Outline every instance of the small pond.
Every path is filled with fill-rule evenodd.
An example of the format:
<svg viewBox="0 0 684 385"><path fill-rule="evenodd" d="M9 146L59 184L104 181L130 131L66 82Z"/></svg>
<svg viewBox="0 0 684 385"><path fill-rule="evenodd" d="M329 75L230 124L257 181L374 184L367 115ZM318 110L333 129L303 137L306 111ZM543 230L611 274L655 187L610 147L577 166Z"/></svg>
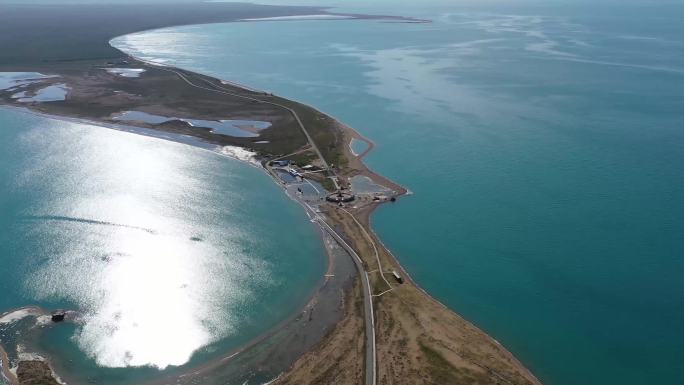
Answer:
<svg viewBox="0 0 684 385"><path fill-rule="evenodd" d="M13 98L18 98L18 102L46 102L61 101L65 100L68 93L68 87L63 83L48 86L40 89L36 91L34 95L29 95L27 92L23 91L13 95Z"/></svg>
<svg viewBox="0 0 684 385"><path fill-rule="evenodd" d="M365 142L356 138L352 138L350 143L349 145L351 150L354 155L358 155L363 153L363 152L367 150L369 144Z"/></svg>
<svg viewBox="0 0 684 385"><path fill-rule="evenodd" d="M258 137L260 131L271 126L271 122L247 120L205 120L162 116L139 111L126 111L112 118L116 120L127 121L137 121L152 124L159 124L175 120L183 121L195 127L201 127L210 129L213 133L237 137Z"/></svg>

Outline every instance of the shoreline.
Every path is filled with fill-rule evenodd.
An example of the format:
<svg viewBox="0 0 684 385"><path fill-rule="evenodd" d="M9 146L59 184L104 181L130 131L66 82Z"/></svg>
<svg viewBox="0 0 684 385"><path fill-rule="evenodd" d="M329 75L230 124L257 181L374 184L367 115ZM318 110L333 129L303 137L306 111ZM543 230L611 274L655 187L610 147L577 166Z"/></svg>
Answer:
<svg viewBox="0 0 684 385"><path fill-rule="evenodd" d="M368 249L370 244L375 248L375 242L379 245L380 252L375 251L378 266L381 276L387 265L395 267L407 278L404 286L394 284L394 288L385 280L390 289L386 292L396 289L413 296L407 290L415 288L432 303L437 305L444 311L454 316L459 325L464 325L465 333L472 332L486 344L491 340L501 348L495 350L497 354L503 354L508 361L512 361L515 371L522 369L523 373L522 377L533 383L540 383L515 357L481 329L464 320L452 310L428 293L415 282L399 262L398 258L384 245L372 228L371 221L372 214L379 206L388 201L374 201L367 202L359 201L360 208L354 206L351 210L357 214L360 220L359 227L367 233L369 243L365 245ZM258 165L253 162L217 150L231 145L255 153L255 149L244 145L236 144L225 145L213 142L205 137L191 135L163 128L153 128L137 125L115 125L110 122L88 118L87 116L69 117L37 111L27 106L22 108L30 113L57 119L61 119L99 126L162 139L171 140L209 150L219 155L229 157L260 168L270 176L276 184L280 185L288 196L304 207L305 211L311 220L316 213L306 203L292 196L287 190L287 186L265 166L265 157L261 156ZM341 132L344 143L342 154L349 164L342 172L342 177L351 180L352 176L361 175L367 177L374 183L390 190L392 198L398 198L411 193L408 189L373 171L364 164L363 159L376 146L373 142L366 138L357 131L331 116L320 111L314 107L300 102L278 97L278 100L285 100L298 106L302 106L318 112L331 120L329 128ZM286 329L297 320L299 315L305 314L308 307L317 300L317 295L327 282L326 277L322 277L312 291L312 296L304 306L273 328L249 342L229 352L222 354L220 358L181 370L181 375L175 374L171 377L191 377L195 375L201 370L211 370L223 364L238 359L245 353L256 348L275 335ZM164 64L160 64L136 58L112 46L116 50L135 62L145 63L149 67L166 68L183 79L183 75L191 74L215 88L214 80L245 92L253 93L258 91L234 82L215 78L207 75ZM361 251L363 245L367 240L354 236L353 225L341 218L334 215L336 207L324 206L326 218L332 222L333 226L342 228L342 234L349 238L353 248L357 250L359 254L365 254ZM287 383L289 374L297 370L297 365L307 356L315 353L320 349L325 349L330 337L327 333L322 338L296 357L291 357L292 365L289 370L274 378L271 382L280 383ZM349 146L351 138L362 140L368 144L368 148L358 155L353 154ZM378 333L389 325L382 314L378 314L378 325L374 324L373 327ZM467 363L477 365L486 372L498 372L489 366L479 364L476 359L466 359ZM378 297L370 300L377 303L393 301L400 301L392 304L395 308L401 305L402 299L387 299ZM442 349L454 349L445 344L439 347L430 347L431 351L437 350L438 354L451 354ZM375 260L367 260L360 261L364 266L366 277ZM345 290L343 297L345 302L353 300L353 289ZM322 232L322 241L326 243L325 229L320 223L316 225ZM326 253L328 257L328 271L331 267L329 262L333 257L326 244ZM192 139L188 141L177 141L168 137L178 137ZM162 376L150 383L157 383L163 381L166 376ZM414 337L422 350L421 336ZM332 333L343 320L334 322ZM143 32L138 31L112 38L110 42L118 37ZM441 340L450 341L451 336L441 336ZM147 135L145 131L155 132L159 135ZM353 278L354 286L359 282L359 278ZM188 374L188 372L199 367L203 368ZM386 354L387 347L383 347L382 355ZM381 362L382 365L391 365L392 360L388 360L389 364ZM169 28L170 26L153 29L155 30ZM463 358L460 353L455 352L456 356ZM381 310L389 314L390 310ZM354 214L349 213L355 221ZM127 130L120 127L131 127ZM387 372L388 368L380 368ZM497 357L490 359L496 361ZM378 284L377 279L373 284ZM378 352L376 357L381 356ZM376 376L380 378L381 373ZM211 146L215 146L212 151Z"/></svg>
<svg viewBox="0 0 684 385"><path fill-rule="evenodd" d="M355 155L348 145L346 150L349 154L348 158L355 158L363 165L363 169L358 173L370 178L375 184L395 190L397 198L413 194L410 190L373 171L363 163L363 158L371 152L375 147L375 143L363 135L355 129L345 124L333 116L325 112L320 111L334 120L334 124L343 130L349 139L355 138L364 142L369 146L361 153ZM381 239L373 229L372 224L372 214L386 201L369 206L362 214L360 220L367 228L374 240L380 243L381 247L387 251L404 277L426 296L444 309L451 312L455 312L423 288L414 280L406 269L401 264L399 260L389 248L383 243ZM504 349L507 356L523 368L525 366L513 354L503 347L500 342L492 337L483 329L476 325L472 324L477 329L488 336L498 345ZM262 91L230 80L222 79L217 79L224 83L229 84L247 91ZM167 67L177 68L169 65L156 63L152 61L141 59L126 53L130 57L136 60L142 61L151 65L159 65ZM525 367L526 373L537 381L539 381L530 370ZM303 102L298 101L296 102L319 111L316 107ZM239 20L236 22L257 22L262 20ZM353 19L339 19L343 21L355 20ZM305 210L309 216L309 210L305 207ZM276 377L273 382L277 381L280 377ZM274 177L273 179L277 184L278 182ZM204 74L204 76L213 76Z"/></svg>
<svg viewBox="0 0 684 385"><path fill-rule="evenodd" d="M23 384L22 377L29 377L28 382L35 381L40 384L58 385L64 383L53 368L53 363L49 356L38 350L26 351L25 340L19 339L13 345L16 351L16 366L12 366L6 347L0 340L0 375L11 385L19 385ZM33 323L26 329L21 332L18 330L14 333L21 338L23 333L30 333L36 328L48 328L55 327L59 323L78 323L79 314L72 310L59 310L63 317L60 321L56 321L52 318L56 311L49 311L40 306L34 305L30 305L13 309L0 314L0 326L11 326L27 318L33 318Z"/></svg>
<svg viewBox="0 0 684 385"><path fill-rule="evenodd" d="M287 187L277 176L270 172L250 149L238 147L251 153L251 159L244 159L223 151L224 148L238 146L223 146L205 142L199 138L182 134L157 130L138 126L97 121L82 117L74 117L58 115L33 110L28 107L21 107L9 105L0 105L0 109L5 109L39 117L72 123L98 126L104 128L157 139L170 141L208 151L217 156L226 157L252 167L259 169L268 176L275 185L280 188L287 197L300 205L310 220L316 215L311 207L287 191ZM217 357L197 365L189 367L183 373L191 372L195 374L200 371L213 368L234 358L239 355L256 347L290 326L315 303L319 301L321 297L319 292L328 279L324 275L311 290L310 295L304 305L300 307L274 326L244 344L232 349ZM360 156L351 155L357 158L364 168L359 174L370 178L376 184L393 189L398 197L411 193L407 189L393 182L365 167ZM374 148L374 143L349 126L331 116L334 121L335 126L341 129L346 135L360 139L369 144L368 148L364 151L364 155ZM326 249L326 275L331 271L330 261L334 259L325 240L332 239L321 225L317 223L316 228L320 232L319 236ZM150 65L166 67L170 69L176 69L176 67L151 62L128 55L130 59L143 62ZM222 82L228 82L232 85L249 91L254 89L223 79L217 79ZM163 380L157 379L143 382L150 385L161 385ZM381 204L376 204L372 210L376 209ZM171 375L172 378L185 375ZM305 105L313 110L313 106ZM347 292L345 298L351 293Z"/></svg>
<svg viewBox="0 0 684 385"><path fill-rule="evenodd" d="M373 171L364 164L362 159L374 149L375 143L363 135L355 129L345 124L328 113L322 112L332 118L336 126L342 129L349 138L355 138L368 144L368 147L360 154L354 154L348 146L346 150L350 153L349 157L357 159L363 165L363 169L358 173L370 178L373 182L381 186L393 189L397 194L397 198L413 194L410 190ZM401 264L399 260L389 248L385 246L381 239L373 229L371 219L373 214L382 204L388 202L381 202L370 206L361 216L361 220L373 237L391 256L404 277L408 278L408 280L426 296L447 311L455 312L424 289L411 277L409 273ZM235 87L248 91L265 92L230 80L216 78L223 83L227 83ZM177 68L169 65L161 64L126 54L132 59L144 62L151 65L173 68ZM286 195L301 205L304 209L306 213L310 216L310 208L298 200L293 198L285 191ZM282 186L282 183L264 167L259 167L269 175L276 184ZM522 363L511 353L506 350L508 356L522 366ZM250 345L226 358L230 358L254 346ZM313 109L317 109L315 107L305 103L297 102ZM269 337L267 335L263 338L259 338L255 345ZM474 326L483 333L489 335L487 332L475 325ZM491 339L503 348L503 346L495 338ZM529 375L535 377L531 371L527 370ZM249 162L245 162L253 166L258 167L254 164ZM278 331L275 330L268 334L273 334ZM233 158L243 162L244 160L237 158ZM312 298L309 302L310 303L316 299ZM212 77L211 75L202 74L202 75ZM324 231L319 225L319 230ZM187 71L186 69L178 68L182 70ZM277 381L278 377L272 380Z"/></svg>
<svg viewBox="0 0 684 385"><path fill-rule="evenodd" d="M323 300L330 300L324 297L322 290L328 282L327 276L331 270L331 261L335 259L328 248L330 240L319 227L320 236L326 250L328 265L325 275L320 278L304 305L274 326L247 342L218 356L197 364L189 366L180 372L156 378L143 382L144 385L164 385L171 381L179 382L181 378L212 375L214 371L220 370L223 365L229 364L234 360L242 359L241 355L258 351L262 344L268 344L270 340L279 338L281 334L292 328L297 329L304 329L299 323L307 314L311 314ZM271 383L284 374L290 365L286 365L277 370L277 375L269 376L269 380L263 384ZM328 322L326 327L333 327L339 319L334 322ZM351 286L353 282L344 282L343 286ZM303 349L303 354L311 349ZM351 291L348 287L345 292ZM297 358L292 358L293 362Z"/></svg>
<svg viewBox="0 0 684 385"><path fill-rule="evenodd" d="M0 105L0 109L18 112L43 118L73 123L96 126L136 135L140 135L156 139L169 141L207 151L216 156L227 158L258 169L264 173L287 197L301 206L310 222L313 214L310 207L287 191L286 187L281 181L259 162L254 153L250 151L252 161L221 151L225 148L233 146L220 146L204 142L195 137L174 133L170 133L136 126L117 124L112 124L80 118L55 115L33 110L26 107L17 107L9 105ZM301 305L274 326L241 345L205 362L190 366L181 372L196 372L212 368L256 347L270 338L295 324L297 319L315 306L322 299L321 290L327 282L335 258L329 248L330 237L320 225L314 225L325 250L326 258L326 270L324 275L320 277ZM38 311L43 315L48 313L35 305L11 310L2 314L7 315L16 311L29 309ZM3 364L0 368L10 374L9 360L2 360L2 353L7 354L0 343L0 360ZM151 385L162 384L162 378L143 382ZM18 382L12 382L10 377L11 385L18 385ZM171 375L171 377L181 377L184 375ZM25 316L36 316L32 313ZM329 324L334 325L335 321Z"/></svg>

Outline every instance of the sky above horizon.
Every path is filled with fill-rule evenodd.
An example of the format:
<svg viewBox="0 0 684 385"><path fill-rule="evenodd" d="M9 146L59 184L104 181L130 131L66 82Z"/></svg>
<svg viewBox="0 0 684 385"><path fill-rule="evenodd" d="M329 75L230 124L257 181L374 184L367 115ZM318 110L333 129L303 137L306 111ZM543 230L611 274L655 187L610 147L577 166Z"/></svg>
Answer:
<svg viewBox="0 0 684 385"><path fill-rule="evenodd" d="M383 4L402 5L425 5L425 3L439 5L498 4L528 4L532 3L545 4L553 3L562 4L576 4L615 3L640 3L645 4L684 3L684 0L593 0L595 1L587 0L255 0L136 0L0 0L0 4L68 4L79 3L83 4L142 3L192 3L215 2L236 2L281 5L370 5L375 6Z"/></svg>

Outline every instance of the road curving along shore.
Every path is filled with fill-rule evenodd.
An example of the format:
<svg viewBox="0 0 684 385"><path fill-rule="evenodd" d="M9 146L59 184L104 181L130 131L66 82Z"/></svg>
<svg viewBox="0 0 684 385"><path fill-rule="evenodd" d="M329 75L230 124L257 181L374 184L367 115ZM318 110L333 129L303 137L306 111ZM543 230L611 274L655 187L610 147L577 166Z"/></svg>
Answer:
<svg viewBox="0 0 684 385"><path fill-rule="evenodd" d="M407 193L406 189L373 172L349 148L350 140L361 135L311 106L184 69L160 65L131 57L110 47L104 48L92 42L94 49L85 56L53 47L42 57L33 51L24 58L15 56L0 65L0 71L34 71L53 76L9 90L0 90L0 104L28 109L38 113L87 121L112 127L122 124L120 114L130 111L169 118L161 122L139 120L125 121L126 125L164 134L190 137L215 149L240 148L306 209L312 220L320 225L330 258L340 270L323 277L312 301L273 331L242 349L207 363L196 365L169 375L161 374L159 382L192 383L209 383L227 374L226 368L242 359L251 371L256 371L270 359L278 362L263 373L272 376L274 384L405 384L430 383L539 384L538 380L499 343L428 295L414 283L371 229L370 218L375 208L394 201ZM195 12L185 20L181 17L134 25L127 31L125 21L107 37L170 25L245 19L250 11L256 17L328 12L324 9L280 7L247 11L224 10L220 19L209 11ZM258 130L258 135L233 136L222 134L209 127L188 123L189 119L210 122L234 119L269 122L270 127ZM35 96L44 87L62 85L67 91L63 99L45 102L39 100L21 101L14 97L18 91ZM367 178L379 189L373 193L355 191L351 180L359 176ZM293 340L291 334L305 341L293 348L277 342ZM328 312L319 325L312 315L314 308ZM121 76L121 69L135 70L136 77ZM315 192L305 192L302 187L305 183L314 187ZM351 18L370 18L375 16L347 15ZM56 373L62 378L69 378L68 373ZM357 274L351 276L350 267L356 269Z"/></svg>

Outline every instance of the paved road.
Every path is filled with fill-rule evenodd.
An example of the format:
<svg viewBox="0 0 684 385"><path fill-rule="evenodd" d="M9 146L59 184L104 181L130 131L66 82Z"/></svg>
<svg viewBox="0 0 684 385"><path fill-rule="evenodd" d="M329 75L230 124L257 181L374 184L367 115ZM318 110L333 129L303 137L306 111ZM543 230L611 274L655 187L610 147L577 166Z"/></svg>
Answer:
<svg viewBox="0 0 684 385"><path fill-rule="evenodd" d="M365 270L361 259L354 249L336 232L327 223L316 211L304 202L316 220L352 257L361 278L364 296L364 303L366 346L365 381L365 385L376 385L376 359L375 326L372 293L367 272ZM235 97L257 102L264 103L282 108L291 113L297 122L312 148L313 148L327 170L330 170L329 166L313 140L296 112L289 107L274 102L266 101L256 98L234 93L205 79L199 79L204 82L210 84L211 88L205 87L194 83L190 80L188 75L172 68L166 68L155 63L147 62L159 69L174 73L190 86ZM375 249L375 244L366 232L366 235ZM376 256L379 265L379 257L376 249ZM360 225L352 215L356 223ZM337 186L335 179L333 180ZM380 266L381 275L382 270Z"/></svg>
<svg viewBox="0 0 684 385"><path fill-rule="evenodd" d="M317 221L352 257L361 278L364 295L364 306L366 337L366 362L365 385L376 385L376 354L374 312L373 307L372 293L369 281L368 274L364 268L362 261L354 249L325 222L325 220L311 209L314 214Z"/></svg>
<svg viewBox="0 0 684 385"><path fill-rule="evenodd" d="M286 110L294 117L303 133L305 134L308 142L319 158L324 166L324 169L331 172L332 170L320 151L318 147L298 115L294 109L278 103L256 98L246 96L234 93L227 89L208 80L203 78L198 78L203 82L210 85L213 89L209 89L192 84L187 77L177 73L181 78L193 86L241 98L275 106ZM337 180L334 176L330 178L332 180L337 190L339 190L339 186ZM243 87L231 82L230 84L236 87ZM246 88L254 93L256 91L248 88Z"/></svg>
<svg viewBox="0 0 684 385"><path fill-rule="evenodd" d="M326 170L331 169L325 159L295 110L282 104L239 94L234 93L229 90L203 78L198 79L212 87L210 88L195 84L190 80L188 75L174 69L161 67L158 68L175 74L191 86L202 89L252 101L272 105L287 111L294 117L298 125L306 137L307 140L322 162Z"/></svg>

